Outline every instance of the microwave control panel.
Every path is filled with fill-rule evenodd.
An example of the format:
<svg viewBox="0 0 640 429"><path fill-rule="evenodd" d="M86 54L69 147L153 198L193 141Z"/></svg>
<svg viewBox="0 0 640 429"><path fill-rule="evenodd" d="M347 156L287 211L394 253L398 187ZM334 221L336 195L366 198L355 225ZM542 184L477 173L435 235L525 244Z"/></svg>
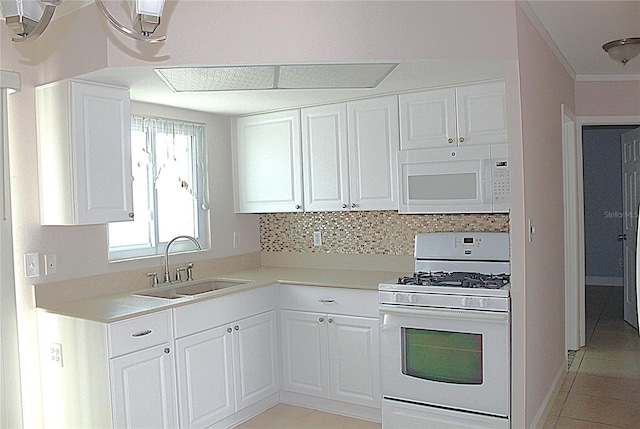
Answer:
<svg viewBox="0 0 640 429"><path fill-rule="evenodd" d="M493 198L494 204L500 204L509 203L510 181L508 165L508 161L504 160L495 160L493 164L493 169L492 173L493 179Z"/></svg>

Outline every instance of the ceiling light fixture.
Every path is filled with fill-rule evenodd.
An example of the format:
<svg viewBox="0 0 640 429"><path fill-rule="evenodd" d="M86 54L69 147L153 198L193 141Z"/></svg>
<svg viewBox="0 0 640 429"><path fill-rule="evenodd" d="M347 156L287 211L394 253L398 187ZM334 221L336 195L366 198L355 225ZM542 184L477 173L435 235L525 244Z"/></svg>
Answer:
<svg viewBox="0 0 640 429"><path fill-rule="evenodd" d="M608 53L611 58L622 63L624 67L626 63L640 54L640 38L625 38L606 43L602 47L604 51Z"/></svg>
<svg viewBox="0 0 640 429"><path fill-rule="evenodd" d="M18 37L11 38L15 42L29 42L37 39L45 30L51 21L57 6L61 4L63 0L0 0L0 13L4 18L6 23ZM151 36L159 24L163 9L165 0L128 0L132 17L132 30L119 23L107 9L102 0L95 0L96 4L112 26L120 32L133 39L150 43L154 43L166 40L166 36Z"/></svg>

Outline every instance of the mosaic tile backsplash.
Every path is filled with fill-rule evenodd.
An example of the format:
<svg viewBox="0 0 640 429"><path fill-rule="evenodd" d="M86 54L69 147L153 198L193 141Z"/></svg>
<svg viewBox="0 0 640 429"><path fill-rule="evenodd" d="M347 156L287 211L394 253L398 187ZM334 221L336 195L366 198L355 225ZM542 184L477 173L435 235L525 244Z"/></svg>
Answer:
<svg viewBox="0 0 640 429"><path fill-rule="evenodd" d="M323 253L364 254L393 255L413 255L413 241L415 234L423 232L474 231L509 232L509 216L505 214L454 214L432 215L401 215L394 211L355 211L353 212L323 212L269 213L260 215L260 234L261 250L271 252L300 252ZM313 246L313 231L322 231L322 246Z"/></svg>

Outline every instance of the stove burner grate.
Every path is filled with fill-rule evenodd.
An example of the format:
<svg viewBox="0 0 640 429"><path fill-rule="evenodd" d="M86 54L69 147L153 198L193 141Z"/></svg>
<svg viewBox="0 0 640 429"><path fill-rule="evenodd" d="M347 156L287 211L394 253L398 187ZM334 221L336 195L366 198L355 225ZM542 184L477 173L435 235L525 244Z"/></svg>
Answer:
<svg viewBox="0 0 640 429"><path fill-rule="evenodd" d="M398 278L397 284L410 285L450 287L474 288L495 289L500 289L509 283L510 276L507 274L488 274L465 272L430 271L428 272L417 272L412 275Z"/></svg>

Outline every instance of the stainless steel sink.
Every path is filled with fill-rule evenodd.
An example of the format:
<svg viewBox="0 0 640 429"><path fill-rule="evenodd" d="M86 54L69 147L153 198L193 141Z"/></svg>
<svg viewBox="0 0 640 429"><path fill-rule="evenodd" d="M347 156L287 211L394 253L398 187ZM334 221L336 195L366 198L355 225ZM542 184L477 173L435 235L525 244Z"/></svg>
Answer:
<svg viewBox="0 0 640 429"><path fill-rule="evenodd" d="M134 295L169 299L187 298L221 289L227 288L244 284L249 282L242 280L211 280L197 283L181 283L177 285L163 286L162 285L155 288L134 293Z"/></svg>

